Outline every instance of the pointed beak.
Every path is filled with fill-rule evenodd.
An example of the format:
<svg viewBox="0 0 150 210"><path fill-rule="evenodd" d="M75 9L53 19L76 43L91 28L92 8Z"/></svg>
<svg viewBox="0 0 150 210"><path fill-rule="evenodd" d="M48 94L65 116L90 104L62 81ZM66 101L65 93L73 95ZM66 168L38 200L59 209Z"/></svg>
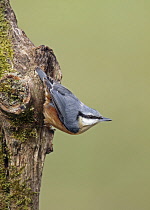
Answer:
<svg viewBox="0 0 150 210"><path fill-rule="evenodd" d="M113 120L108 118L102 117L104 118L100 119L100 123L102 121L111 121Z"/></svg>

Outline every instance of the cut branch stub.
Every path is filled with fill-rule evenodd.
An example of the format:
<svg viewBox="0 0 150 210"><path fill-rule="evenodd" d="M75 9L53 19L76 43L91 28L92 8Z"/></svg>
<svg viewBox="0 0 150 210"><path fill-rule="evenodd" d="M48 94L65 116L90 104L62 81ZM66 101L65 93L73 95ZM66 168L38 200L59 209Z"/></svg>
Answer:
<svg viewBox="0 0 150 210"><path fill-rule="evenodd" d="M53 50L47 46L43 45L38 46L40 47L35 48L35 53L34 58L35 56L35 62L37 65L38 66L44 70L48 76L53 78L55 80L59 82L61 81L62 77L62 75L59 63L58 62L55 55L54 54Z"/></svg>
<svg viewBox="0 0 150 210"><path fill-rule="evenodd" d="M44 93L43 86L39 78L34 71L37 66L41 67L46 73L50 77L59 82L61 81L62 75L60 67L55 55L52 49L43 45L37 47L31 42L23 31L18 28L15 15L9 3L9 0L0 0L0 26L0 39L3 41L0 47L1 54L0 71L0 151L0 168L2 172L3 178L0 182L0 186L4 186L4 189L2 189L3 195L0 199L2 209L6 209L18 210L20 209L39 210L39 197L42 174L45 158L47 154L53 151L53 143L52 143L54 132L55 131L44 125L43 107L44 101ZM6 186L7 192L5 189Z"/></svg>
<svg viewBox="0 0 150 210"><path fill-rule="evenodd" d="M15 114L19 114L24 111L28 107L31 97L30 90L27 81L14 74L8 74L0 80L1 84L0 89L0 107L4 112L9 113Z"/></svg>

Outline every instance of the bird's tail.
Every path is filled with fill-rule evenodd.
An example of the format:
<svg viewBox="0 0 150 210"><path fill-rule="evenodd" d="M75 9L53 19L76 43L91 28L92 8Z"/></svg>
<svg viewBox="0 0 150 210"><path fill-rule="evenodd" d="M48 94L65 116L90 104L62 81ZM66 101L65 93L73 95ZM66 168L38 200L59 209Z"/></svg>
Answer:
<svg viewBox="0 0 150 210"><path fill-rule="evenodd" d="M46 74L43 70L38 67L36 67L35 71L37 72L41 80L44 82L45 78L47 81L48 78Z"/></svg>
<svg viewBox="0 0 150 210"><path fill-rule="evenodd" d="M35 71L37 72L40 78L44 83L45 85L46 83L47 87L51 89L53 84L53 80L46 75L46 74L41 68L37 67L36 67Z"/></svg>

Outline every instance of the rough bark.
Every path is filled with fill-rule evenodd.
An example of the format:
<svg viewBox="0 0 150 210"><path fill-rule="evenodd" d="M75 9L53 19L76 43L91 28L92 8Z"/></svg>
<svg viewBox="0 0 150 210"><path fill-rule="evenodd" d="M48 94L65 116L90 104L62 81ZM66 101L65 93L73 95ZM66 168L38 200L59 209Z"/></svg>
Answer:
<svg viewBox="0 0 150 210"><path fill-rule="evenodd" d="M24 32L18 28L15 15L9 3L9 0L0 0L0 205L0 209L9 209L13 210L26 209L39 209L39 197L42 174L43 167L46 154L47 154L53 151L53 146L52 142L54 131L44 126L43 117L43 112L44 94L42 84L34 70L36 66L40 66L47 74L55 79L55 80L60 81L62 77L60 67L54 54L52 49L44 45L37 47L30 41Z"/></svg>

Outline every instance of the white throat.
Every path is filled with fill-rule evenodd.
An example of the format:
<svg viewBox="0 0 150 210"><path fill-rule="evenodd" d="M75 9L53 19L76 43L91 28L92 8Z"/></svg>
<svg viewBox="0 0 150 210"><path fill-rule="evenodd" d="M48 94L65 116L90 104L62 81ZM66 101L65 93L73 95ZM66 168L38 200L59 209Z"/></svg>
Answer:
<svg viewBox="0 0 150 210"><path fill-rule="evenodd" d="M99 123L99 119L92 119L79 116L79 121L80 133L81 133L87 130L96 124Z"/></svg>

